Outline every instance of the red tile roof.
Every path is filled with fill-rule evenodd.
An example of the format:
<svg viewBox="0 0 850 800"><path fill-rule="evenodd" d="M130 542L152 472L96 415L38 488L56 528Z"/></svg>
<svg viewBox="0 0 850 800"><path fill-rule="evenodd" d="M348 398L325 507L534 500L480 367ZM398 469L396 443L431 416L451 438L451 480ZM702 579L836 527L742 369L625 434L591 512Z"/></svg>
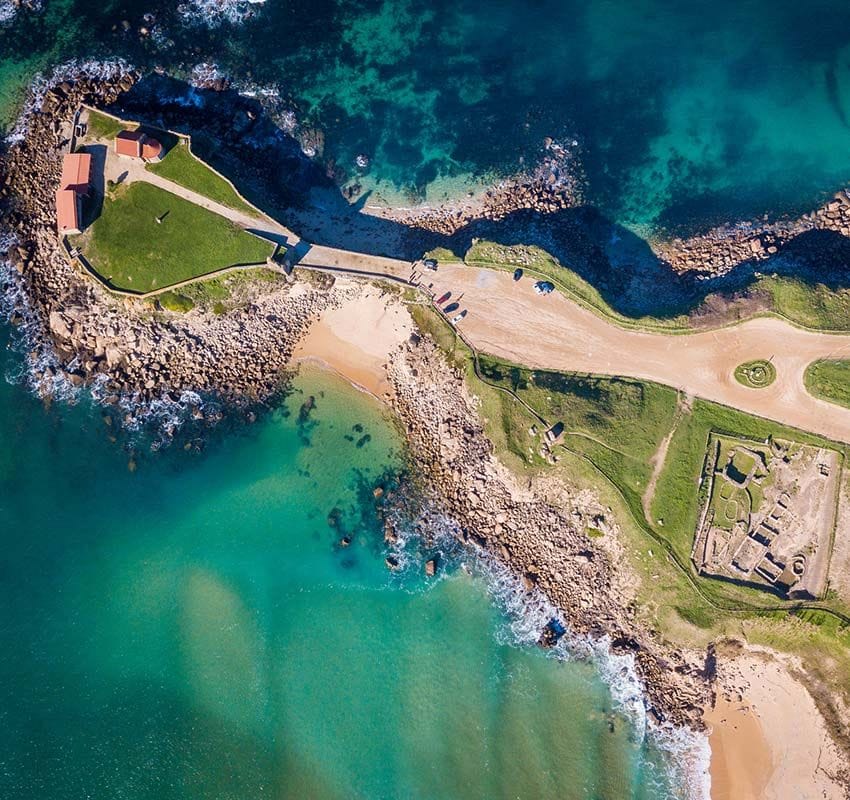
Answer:
<svg viewBox="0 0 850 800"><path fill-rule="evenodd" d="M141 157L142 153L142 144L145 138L144 134L138 131L123 130L115 136L115 150L117 154L132 157Z"/></svg>
<svg viewBox="0 0 850 800"><path fill-rule="evenodd" d="M162 144L157 140L146 136L142 145L142 157L147 160L154 160L160 157L162 150Z"/></svg>
<svg viewBox="0 0 850 800"><path fill-rule="evenodd" d="M79 230L78 198L76 192L71 188L64 188L57 191L56 196L57 226L60 233Z"/></svg>
<svg viewBox="0 0 850 800"><path fill-rule="evenodd" d="M65 189L70 188L83 193L88 191L90 178L91 166L91 155L87 153L73 153L64 155L60 185L60 189Z"/></svg>

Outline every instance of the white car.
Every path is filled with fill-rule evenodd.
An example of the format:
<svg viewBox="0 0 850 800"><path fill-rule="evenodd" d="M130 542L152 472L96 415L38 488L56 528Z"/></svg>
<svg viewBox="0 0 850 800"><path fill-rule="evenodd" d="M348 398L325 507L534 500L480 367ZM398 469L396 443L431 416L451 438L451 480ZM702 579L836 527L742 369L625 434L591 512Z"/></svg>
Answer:
<svg viewBox="0 0 850 800"><path fill-rule="evenodd" d="M451 319L451 324L455 325L461 321L467 315L468 311L465 309Z"/></svg>

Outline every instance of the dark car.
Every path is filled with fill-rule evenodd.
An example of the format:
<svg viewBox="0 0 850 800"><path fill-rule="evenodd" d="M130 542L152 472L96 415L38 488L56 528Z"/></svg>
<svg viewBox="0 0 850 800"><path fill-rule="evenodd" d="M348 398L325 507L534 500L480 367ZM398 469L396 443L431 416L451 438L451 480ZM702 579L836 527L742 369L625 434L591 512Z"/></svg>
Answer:
<svg viewBox="0 0 850 800"><path fill-rule="evenodd" d="M451 291L449 291L444 294L438 299L437 298L436 303L437 305L441 305L448 300L451 296Z"/></svg>
<svg viewBox="0 0 850 800"><path fill-rule="evenodd" d="M445 307L444 311L446 314L450 314L455 311L459 308L459 302L454 302Z"/></svg>
<svg viewBox="0 0 850 800"><path fill-rule="evenodd" d="M519 281L522 277L524 273L523 269L519 268L518 268L514 271L513 276L513 280L515 281Z"/></svg>
<svg viewBox="0 0 850 800"><path fill-rule="evenodd" d="M534 290L537 294L544 295L551 293L555 289L554 284L548 281L539 281L534 284Z"/></svg>

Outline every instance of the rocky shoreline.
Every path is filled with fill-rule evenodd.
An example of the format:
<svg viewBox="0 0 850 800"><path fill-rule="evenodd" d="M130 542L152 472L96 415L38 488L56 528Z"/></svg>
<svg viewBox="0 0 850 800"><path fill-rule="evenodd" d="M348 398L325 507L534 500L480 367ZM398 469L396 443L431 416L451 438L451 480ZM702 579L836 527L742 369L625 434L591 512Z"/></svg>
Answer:
<svg viewBox="0 0 850 800"><path fill-rule="evenodd" d="M48 89L26 120L25 134L3 154L4 183L0 191L3 219L11 229L5 294L15 299L10 320L25 331L33 387L46 396L63 386L92 388L102 403L143 410L160 401L180 402L184 393L214 397L239 410L267 402L277 394L295 348L318 316L351 290L305 281L259 286L243 307L218 315L207 313L172 314L131 299L118 299L70 265L57 239L53 214L53 192L72 115L81 102L107 106L135 84L139 74L125 70L109 78L65 80ZM598 505L566 496L552 502L553 488L538 483L525 488L497 461L466 383L429 338L415 335L395 351L387 366L391 402L405 430L414 462L435 508L458 524L458 538L482 549L512 569L530 593L539 590L561 610L572 632L610 641L612 652L631 655L645 687L647 709L657 722L704 730L703 713L714 697L714 653L696 653L669 646L638 619L634 584L614 536L594 540L585 534L589 526L601 529L615 525ZM720 230L700 238L661 244L658 251L677 271L727 271L742 261L765 259L796 236L815 229L850 234L850 200L846 196L795 222ZM471 204L467 212L438 212L425 223L413 214L410 223L451 234L472 219L498 220L522 207L548 213L577 203L576 187L556 150L527 182L513 183L493 192L483 208ZM554 626L541 630L541 645L551 645L563 632Z"/></svg>
<svg viewBox="0 0 850 800"><path fill-rule="evenodd" d="M413 336L389 361L388 372L393 389L393 407L402 422L418 473L424 477L430 502L445 516L458 522L461 540L482 547L521 578L527 591L540 590L562 611L572 632L610 639L612 652L633 655L647 693L647 708L657 721L703 730L702 713L712 695L713 659L660 644L655 633L636 621L635 586L612 544L586 536L588 526L605 528L612 523L605 516L605 510L593 502L551 502L544 497L542 485L524 489L496 459L464 380L447 362L430 337ZM551 644L563 631L541 630L541 645Z"/></svg>
<svg viewBox="0 0 850 800"><path fill-rule="evenodd" d="M238 407L261 403L276 393L293 348L318 312L333 301L333 293L307 282L263 284L243 307L222 315L165 313L149 303L114 296L71 266L56 237L52 193L60 172L62 147L66 144L70 119L81 102L107 104L132 86L139 75L130 71L110 79L64 81L50 88L26 120L26 136L10 147L4 158L5 183L0 191L4 220L11 229L5 294L13 299L11 324L25 329L33 387L48 396L60 386L93 387L103 402L144 407L163 401L177 402L185 391L213 396Z"/></svg>

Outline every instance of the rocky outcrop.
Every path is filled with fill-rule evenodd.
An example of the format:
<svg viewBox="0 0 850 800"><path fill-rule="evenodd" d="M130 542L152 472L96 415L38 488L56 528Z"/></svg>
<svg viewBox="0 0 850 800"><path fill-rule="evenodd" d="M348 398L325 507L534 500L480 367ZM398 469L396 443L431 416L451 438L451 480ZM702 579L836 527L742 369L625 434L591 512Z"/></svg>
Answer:
<svg viewBox="0 0 850 800"><path fill-rule="evenodd" d="M552 504L534 490L523 490L497 461L461 375L450 367L434 343L428 337L418 337L416 342L407 342L390 362L388 370L394 390L394 405L406 428L412 455L427 480L429 495L442 512L458 523L460 539L483 548L523 577L528 591L540 590L561 610L573 631L597 637L609 636L615 651L633 654L647 691L649 705L657 719L701 728L702 710L710 696L704 658L659 644L651 631L635 620L633 599L608 549L585 534L588 524L601 522L580 508ZM555 622L541 632L541 643L551 647L560 635Z"/></svg>
<svg viewBox="0 0 850 800"><path fill-rule="evenodd" d="M653 242L654 251L679 273L693 273L703 278L720 277L745 262L756 266L779 253L781 249L798 236L815 231L829 232L850 238L850 197L843 189L820 207L799 217L770 223L766 221L747 222L717 227L703 234L684 239L680 238ZM816 260L820 255L810 241L803 256Z"/></svg>
<svg viewBox="0 0 850 800"><path fill-rule="evenodd" d="M7 256L14 269L11 280L19 287L20 305L14 315L27 328L33 365L41 365L32 382L45 394L63 382L73 386L96 385L101 398L112 404L122 397L142 406L163 399L176 399L186 390L210 394L236 404L260 402L277 391L292 349L316 314L332 300L333 290L310 284L265 283L243 307L220 316L195 312L186 315L155 312L151 305L112 295L69 263L55 232L54 197L72 119L81 102L107 104L134 85L137 73L126 73L110 79L63 81L45 91L39 107L26 120L26 136L4 154L3 166L7 179L0 190L4 217L17 239Z"/></svg>

